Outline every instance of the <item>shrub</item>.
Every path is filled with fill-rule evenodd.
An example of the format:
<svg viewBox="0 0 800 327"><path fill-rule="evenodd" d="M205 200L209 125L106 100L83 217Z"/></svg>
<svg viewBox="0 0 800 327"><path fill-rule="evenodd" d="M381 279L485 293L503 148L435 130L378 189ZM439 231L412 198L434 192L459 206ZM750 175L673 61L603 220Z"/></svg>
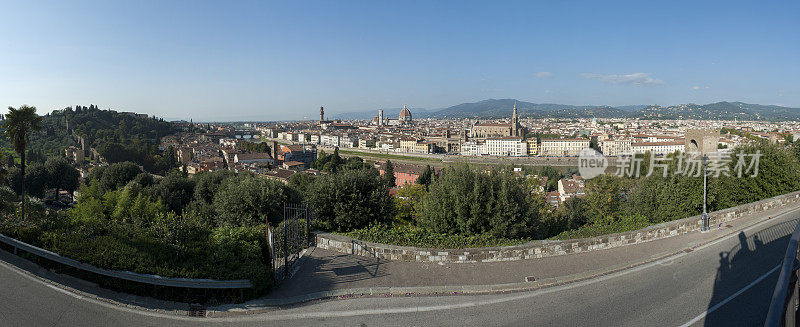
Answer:
<svg viewBox="0 0 800 327"><path fill-rule="evenodd" d="M309 189L306 196L322 226L327 230L346 231L364 227L373 222L386 222L393 216L394 206L387 188L376 171L372 170L361 169L357 170L344 171L340 173L323 176L318 178Z"/></svg>
<svg viewBox="0 0 800 327"><path fill-rule="evenodd" d="M408 246L447 249L456 249L482 247L502 246L520 244L528 241L528 239L513 239L499 238L488 234L474 235L462 235L446 234L435 232L427 228L415 226L408 224L397 224L392 226L380 223L376 223L363 228L346 233L344 235L363 241L404 246Z"/></svg>
<svg viewBox="0 0 800 327"><path fill-rule="evenodd" d="M465 165L444 169L442 175L431 184L429 192L423 197L419 223L435 232L452 234L471 235L490 234L496 237L516 238L529 237L539 233L540 213L543 202L534 200L527 193L522 180L510 172L501 172L497 170L482 172Z"/></svg>
<svg viewBox="0 0 800 327"><path fill-rule="evenodd" d="M579 228L565 231L551 238L553 239L575 239L592 237L641 229L651 225L651 223L646 217L640 216L625 216L619 219L610 220L601 220L582 226Z"/></svg>
<svg viewBox="0 0 800 327"><path fill-rule="evenodd" d="M273 180L251 176L240 178L230 178L223 181L215 195L213 204L217 213L218 225L239 226L254 226L265 223L265 218L272 222L278 222L282 220L282 212L283 204L290 200L288 188L281 183Z"/></svg>

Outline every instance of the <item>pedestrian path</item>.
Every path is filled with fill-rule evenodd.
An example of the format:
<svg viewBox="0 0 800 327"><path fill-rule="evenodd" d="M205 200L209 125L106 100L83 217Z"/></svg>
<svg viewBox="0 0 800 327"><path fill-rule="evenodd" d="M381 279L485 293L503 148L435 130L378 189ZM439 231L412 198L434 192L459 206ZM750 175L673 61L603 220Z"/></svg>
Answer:
<svg viewBox="0 0 800 327"><path fill-rule="evenodd" d="M263 299L276 300L294 298L313 298L312 294L346 294L349 288L357 292L369 288L412 288L417 287L497 285L564 278L588 272L599 272L633 266L682 251L688 251L692 248L787 212L800 212L800 204L795 204L743 217L708 232L694 232L648 242L588 252L534 259L502 262L470 263L451 263L447 264L392 261L347 254L316 248L309 251L296 274L277 287ZM779 219L788 219L786 214Z"/></svg>

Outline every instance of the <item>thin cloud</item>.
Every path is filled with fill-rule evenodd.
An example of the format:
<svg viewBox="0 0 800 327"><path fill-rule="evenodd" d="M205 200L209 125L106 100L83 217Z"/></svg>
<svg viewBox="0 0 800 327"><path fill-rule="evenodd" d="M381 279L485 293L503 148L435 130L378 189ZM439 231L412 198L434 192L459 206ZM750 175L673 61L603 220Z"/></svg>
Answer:
<svg viewBox="0 0 800 327"><path fill-rule="evenodd" d="M582 76L587 79L594 79L611 84L625 85L644 86L664 85L664 81L659 79L652 78L649 73L636 73L621 75L614 75L616 74L609 75L586 73L582 74Z"/></svg>
<svg viewBox="0 0 800 327"><path fill-rule="evenodd" d="M537 72L533 74L534 77L541 78L551 78L555 75L551 72L541 71L542 72Z"/></svg>

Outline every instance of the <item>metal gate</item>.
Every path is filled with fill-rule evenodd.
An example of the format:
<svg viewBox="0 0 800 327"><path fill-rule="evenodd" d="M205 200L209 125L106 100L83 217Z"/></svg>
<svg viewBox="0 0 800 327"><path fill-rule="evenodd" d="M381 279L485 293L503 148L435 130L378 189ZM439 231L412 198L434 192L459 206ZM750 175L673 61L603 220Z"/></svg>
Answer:
<svg viewBox="0 0 800 327"><path fill-rule="evenodd" d="M302 251L312 245L310 235L310 223L313 217L307 204L300 205L284 204L283 216L283 220L279 225L272 227L267 221L267 232L270 248L270 253L273 276L277 284L284 279L291 276Z"/></svg>

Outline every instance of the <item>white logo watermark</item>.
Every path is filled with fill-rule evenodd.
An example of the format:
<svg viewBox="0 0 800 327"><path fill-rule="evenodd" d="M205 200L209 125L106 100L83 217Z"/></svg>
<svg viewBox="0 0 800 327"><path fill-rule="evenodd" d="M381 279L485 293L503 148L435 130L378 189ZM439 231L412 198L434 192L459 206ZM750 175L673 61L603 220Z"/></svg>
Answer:
<svg viewBox="0 0 800 327"><path fill-rule="evenodd" d="M642 155L625 155L616 157L616 170L615 175L622 177L638 178L642 175L646 177L655 173L667 178L668 174L692 177L702 177L704 170L707 177L733 176L738 177L758 177L759 163L761 155L760 150L753 153L745 153L741 151L734 153L720 151L711 153L705 156L696 153L688 154L681 152L672 155L664 156L650 155L648 160ZM580 153L578 159L578 171L584 179L591 179L604 173L608 166L608 158L592 148L585 148Z"/></svg>
<svg viewBox="0 0 800 327"><path fill-rule="evenodd" d="M578 167L580 175L585 179L590 179L598 176L604 173L608 166L608 161L606 157L594 149L590 148L585 148L579 153L578 162Z"/></svg>

